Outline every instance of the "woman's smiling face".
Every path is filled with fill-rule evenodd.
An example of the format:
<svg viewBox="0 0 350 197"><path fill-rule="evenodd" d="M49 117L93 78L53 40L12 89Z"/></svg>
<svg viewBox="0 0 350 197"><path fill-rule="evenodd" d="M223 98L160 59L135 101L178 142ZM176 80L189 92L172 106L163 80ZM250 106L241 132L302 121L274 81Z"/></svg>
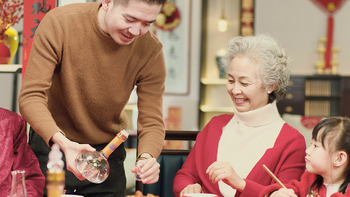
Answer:
<svg viewBox="0 0 350 197"><path fill-rule="evenodd" d="M246 57L242 56L236 56L231 62L230 66L228 70L228 81L226 85L227 91L231 98L235 106L237 111L244 112L260 108L268 104L268 91L273 92L273 87L266 89L263 86L261 78L258 75L258 65L253 61Z"/></svg>

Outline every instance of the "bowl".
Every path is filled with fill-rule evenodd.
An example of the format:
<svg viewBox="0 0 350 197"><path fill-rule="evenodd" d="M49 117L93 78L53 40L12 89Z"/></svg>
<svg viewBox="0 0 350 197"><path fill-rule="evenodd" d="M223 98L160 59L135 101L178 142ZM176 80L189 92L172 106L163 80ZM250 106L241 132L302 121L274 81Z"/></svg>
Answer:
<svg viewBox="0 0 350 197"><path fill-rule="evenodd" d="M217 196L216 194L202 193L186 193L188 194L183 194L183 197L217 197Z"/></svg>

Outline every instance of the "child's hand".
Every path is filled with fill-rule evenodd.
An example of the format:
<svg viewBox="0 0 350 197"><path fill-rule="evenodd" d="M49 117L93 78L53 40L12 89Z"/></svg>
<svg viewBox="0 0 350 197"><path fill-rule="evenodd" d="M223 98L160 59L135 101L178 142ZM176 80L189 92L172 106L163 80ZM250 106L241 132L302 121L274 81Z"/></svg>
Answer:
<svg viewBox="0 0 350 197"><path fill-rule="evenodd" d="M295 190L282 188L277 191L273 192L270 196L271 197L297 197L297 196L294 191Z"/></svg>

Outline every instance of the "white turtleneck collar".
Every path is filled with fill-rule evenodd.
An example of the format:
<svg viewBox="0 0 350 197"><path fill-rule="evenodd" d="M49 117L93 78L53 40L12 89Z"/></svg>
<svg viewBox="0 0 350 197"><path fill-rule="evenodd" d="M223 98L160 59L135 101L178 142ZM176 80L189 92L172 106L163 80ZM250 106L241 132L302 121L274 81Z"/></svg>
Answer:
<svg viewBox="0 0 350 197"><path fill-rule="evenodd" d="M239 112L235 107L235 105L233 105L234 111L235 116L237 120L243 123L248 126L254 127L261 126L268 124L280 118L276 104L276 101L273 101L273 102L266 105L260 108L253 110L245 112Z"/></svg>

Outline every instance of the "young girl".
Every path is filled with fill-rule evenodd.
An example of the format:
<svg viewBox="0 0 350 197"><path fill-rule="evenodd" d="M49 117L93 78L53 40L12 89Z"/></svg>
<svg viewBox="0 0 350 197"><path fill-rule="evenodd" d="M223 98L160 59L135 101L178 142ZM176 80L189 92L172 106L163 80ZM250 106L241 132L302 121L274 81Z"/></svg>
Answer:
<svg viewBox="0 0 350 197"><path fill-rule="evenodd" d="M294 180L285 185L288 189L281 188L278 184L271 185L266 188L260 193L260 197L266 196L275 197L323 197L333 197L350 196L350 191L347 189L350 181L350 167L349 163L350 149L350 119L345 117L330 117L319 122L312 131L312 144L306 151L306 170L302 176L300 181Z"/></svg>

